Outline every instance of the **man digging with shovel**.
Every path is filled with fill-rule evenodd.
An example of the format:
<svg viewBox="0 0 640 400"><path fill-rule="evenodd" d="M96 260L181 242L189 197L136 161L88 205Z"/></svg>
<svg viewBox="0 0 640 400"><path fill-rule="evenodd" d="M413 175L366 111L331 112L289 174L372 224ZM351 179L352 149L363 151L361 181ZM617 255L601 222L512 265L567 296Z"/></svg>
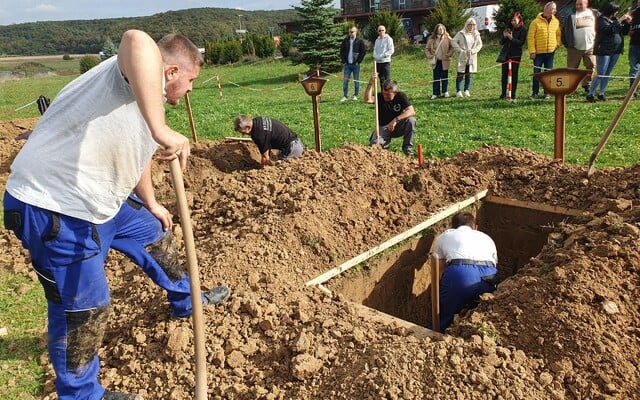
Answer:
<svg viewBox="0 0 640 400"><path fill-rule="evenodd" d="M188 277L179 269L175 251L170 251L172 219L168 210L156 201L151 180L151 159L160 145L158 159L165 162L179 158L181 168L185 169L190 150L188 139L166 125L164 102L174 105L189 91L203 64L202 56L192 42L180 35L167 35L157 43L143 31L131 30L124 33L117 56L102 62L70 83L58 94L13 162L4 197L4 224L15 233L29 253L48 302L48 350L56 375L56 391L60 400L115 400L142 399L137 395L105 391L98 381L99 365L98 353L106 327L110 306L110 293L104 269L104 263L110 248L119 250L135 261L154 282L166 290L175 317L187 317L192 311ZM216 304L229 297L229 289L222 286L202 294L203 304Z"/></svg>

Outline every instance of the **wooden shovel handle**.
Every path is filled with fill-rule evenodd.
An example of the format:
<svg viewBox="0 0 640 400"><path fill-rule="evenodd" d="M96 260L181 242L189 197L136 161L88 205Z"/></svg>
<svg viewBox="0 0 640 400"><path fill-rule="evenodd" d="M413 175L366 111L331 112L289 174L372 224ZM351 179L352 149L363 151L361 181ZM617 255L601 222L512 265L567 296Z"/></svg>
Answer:
<svg viewBox="0 0 640 400"><path fill-rule="evenodd" d="M206 352L204 331L203 310L200 285L200 281L191 219L186 197L182 172L178 157L170 162L171 176L176 196L180 219L186 251L189 276L190 280L190 289L192 308L192 316L194 333L195 355L196 366L195 371L196 375L195 380L196 387L195 400L207 400L207 392Z"/></svg>

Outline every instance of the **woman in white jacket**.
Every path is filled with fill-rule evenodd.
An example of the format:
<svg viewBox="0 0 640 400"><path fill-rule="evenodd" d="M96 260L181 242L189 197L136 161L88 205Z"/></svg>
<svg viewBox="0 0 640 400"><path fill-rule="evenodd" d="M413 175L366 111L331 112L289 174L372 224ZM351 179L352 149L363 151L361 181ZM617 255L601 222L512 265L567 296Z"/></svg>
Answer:
<svg viewBox="0 0 640 400"><path fill-rule="evenodd" d="M477 54L483 46L482 41L476 25L475 19L471 16L465 23L464 28L455 35L451 44L457 55L456 96L463 97L462 86L463 77L464 79L464 97L470 97L471 75L477 72Z"/></svg>

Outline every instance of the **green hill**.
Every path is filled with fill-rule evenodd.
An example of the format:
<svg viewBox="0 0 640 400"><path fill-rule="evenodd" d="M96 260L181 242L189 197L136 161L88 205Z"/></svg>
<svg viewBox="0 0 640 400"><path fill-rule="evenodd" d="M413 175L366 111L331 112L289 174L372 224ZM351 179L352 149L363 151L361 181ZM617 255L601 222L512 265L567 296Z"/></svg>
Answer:
<svg viewBox="0 0 640 400"><path fill-rule="evenodd" d="M128 29L140 29L149 33L153 38L158 39L168 33L180 33L186 35L198 46L203 46L205 40L213 41L232 38L236 35L235 31L238 27L238 10L222 8L197 8L185 10L164 12L145 17L89 20L54 21L14 24L0 27L0 55L38 55L61 54L81 54L98 53L102 48L106 40L110 39L117 44L122 33ZM265 34L282 32L279 23L297 19L297 14L294 9L269 11L242 11L242 27L250 33Z"/></svg>

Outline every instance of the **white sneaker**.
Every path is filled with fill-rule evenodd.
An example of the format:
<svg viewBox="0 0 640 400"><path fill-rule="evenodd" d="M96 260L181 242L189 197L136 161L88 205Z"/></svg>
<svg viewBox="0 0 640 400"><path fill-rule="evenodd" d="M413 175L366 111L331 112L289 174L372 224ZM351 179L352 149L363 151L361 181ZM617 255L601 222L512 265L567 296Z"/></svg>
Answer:
<svg viewBox="0 0 640 400"><path fill-rule="evenodd" d="M462 98L463 96L463 95L461 91L457 91L456 93L456 97Z"/></svg>
<svg viewBox="0 0 640 400"><path fill-rule="evenodd" d="M347 97L343 97L341 100L341 102L345 102L349 100L348 99Z"/></svg>
<svg viewBox="0 0 640 400"><path fill-rule="evenodd" d="M352 99L354 101L358 101L358 97L354 95Z"/></svg>
<svg viewBox="0 0 640 400"><path fill-rule="evenodd" d="M438 97L438 96L434 94L434 95L431 96L431 100L437 99Z"/></svg>
<svg viewBox="0 0 640 400"><path fill-rule="evenodd" d="M445 92L443 95L444 98L448 98L450 97L449 92Z"/></svg>
<svg viewBox="0 0 640 400"><path fill-rule="evenodd" d="M470 97L470 93L469 90L465 90L464 92L464 96L466 97Z"/></svg>

